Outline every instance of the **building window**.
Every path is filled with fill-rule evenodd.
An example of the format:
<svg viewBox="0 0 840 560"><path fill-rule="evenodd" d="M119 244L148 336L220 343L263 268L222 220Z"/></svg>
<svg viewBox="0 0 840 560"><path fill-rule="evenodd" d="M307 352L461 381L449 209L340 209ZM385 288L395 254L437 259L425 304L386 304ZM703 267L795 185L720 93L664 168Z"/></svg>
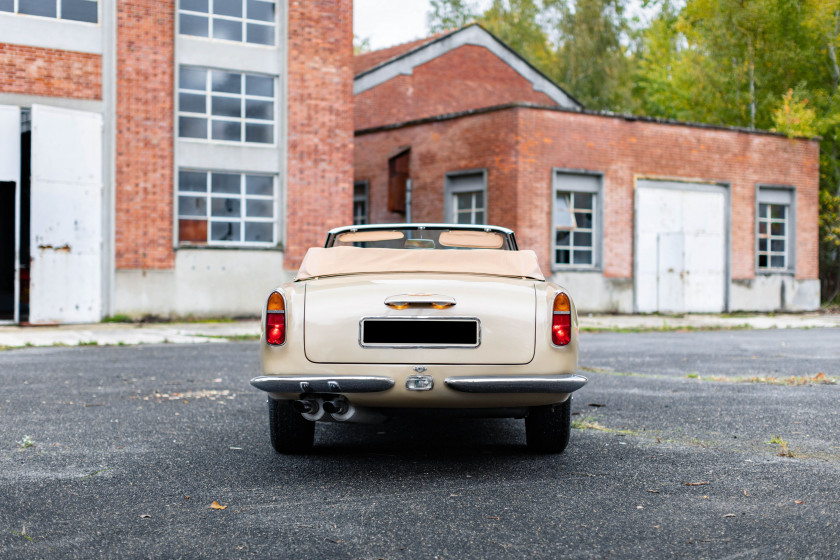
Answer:
<svg viewBox="0 0 840 560"><path fill-rule="evenodd" d="M445 191L446 200L444 206L447 222L462 224L486 224L486 176L484 171L448 174L446 178Z"/></svg>
<svg viewBox="0 0 840 560"><path fill-rule="evenodd" d="M353 208L353 225L363 225L367 224L369 219L368 200L368 182L356 182L354 185Z"/></svg>
<svg viewBox="0 0 840 560"><path fill-rule="evenodd" d="M179 34L263 45L275 45L275 19L276 3L272 0L180 0L179 13Z"/></svg>
<svg viewBox="0 0 840 560"><path fill-rule="evenodd" d="M792 208L793 204L793 191L788 189L759 187L757 197L757 268L761 271L787 271L793 269L792 242L794 233Z"/></svg>
<svg viewBox="0 0 840 560"><path fill-rule="evenodd" d="M266 246L275 244L275 179L274 175L184 170L180 170L178 176L178 218L179 243L184 244L219 244L256 245Z"/></svg>
<svg viewBox="0 0 840 560"><path fill-rule="evenodd" d="M555 176L554 184L552 253L555 268L594 268L598 266L599 220L598 200L601 182L600 176L596 175L557 172Z"/></svg>
<svg viewBox="0 0 840 560"><path fill-rule="evenodd" d="M92 23L98 23L99 0L0 0L0 12L10 12L14 13Z"/></svg>
<svg viewBox="0 0 840 560"><path fill-rule="evenodd" d="M275 102L274 77L183 66L179 70L178 136L182 138L194 138L221 141L270 144L274 143Z"/></svg>

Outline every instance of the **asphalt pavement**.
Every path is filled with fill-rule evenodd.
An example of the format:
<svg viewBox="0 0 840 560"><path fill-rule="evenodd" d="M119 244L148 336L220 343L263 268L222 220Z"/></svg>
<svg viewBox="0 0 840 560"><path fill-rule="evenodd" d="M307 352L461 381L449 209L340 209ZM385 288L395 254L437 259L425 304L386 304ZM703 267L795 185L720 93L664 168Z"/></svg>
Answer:
<svg viewBox="0 0 840 560"><path fill-rule="evenodd" d="M257 342L22 348L0 351L0 557L5 558L652 558L832 558L840 548L840 385L823 383L840 374L840 330L818 328L693 332L581 333L581 366L591 381L574 398L572 441L563 455L537 455L526 452L522 420L393 420L381 425L318 425L314 452L301 456L278 456L269 447L264 396L246 382L260 370Z"/></svg>

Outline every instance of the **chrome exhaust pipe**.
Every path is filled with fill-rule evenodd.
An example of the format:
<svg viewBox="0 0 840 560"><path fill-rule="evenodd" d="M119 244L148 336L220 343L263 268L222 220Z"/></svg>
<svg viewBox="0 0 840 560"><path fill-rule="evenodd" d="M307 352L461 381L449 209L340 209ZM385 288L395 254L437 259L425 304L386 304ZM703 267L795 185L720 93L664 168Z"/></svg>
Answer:
<svg viewBox="0 0 840 560"><path fill-rule="evenodd" d="M348 401L341 399L335 399L323 402L323 407L324 411L332 415L341 415L346 413L351 407Z"/></svg>
<svg viewBox="0 0 840 560"><path fill-rule="evenodd" d="M301 414L304 419L311 421L317 421L322 419L325 414L323 403L320 399L300 399L292 402L292 409Z"/></svg>
<svg viewBox="0 0 840 560"><path fill-rule="evenodd" d="M346 408L343 412L339 413L331 412L330 415L333 420L337 422L359 423L368 424L376 424L384 422L387 419L385 415L373 408L358 408L349 403L345 402ZM329 401L324 403L325 407L330 403Z"/></svg>

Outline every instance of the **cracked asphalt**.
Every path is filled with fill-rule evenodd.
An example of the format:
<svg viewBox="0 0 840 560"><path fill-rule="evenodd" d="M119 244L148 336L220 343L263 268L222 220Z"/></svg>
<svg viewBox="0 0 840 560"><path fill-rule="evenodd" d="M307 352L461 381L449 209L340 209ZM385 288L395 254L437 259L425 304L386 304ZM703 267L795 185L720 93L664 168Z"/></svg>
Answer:
<svg viewBox="0 0 840 560"><path fill-rule="evenodd" d="M20 349L0 352L0 558L517 558L654 558L831 558L840 547L840 385L779 385L743 382L749 377L840 376L840 332L835 329L781 330L581 334L581 364L591 382L575 396L573 411L576 425L569 448L560 456L531 455L524 448L524 426L518 420L394 420L382 425L318 425L314 453L293 457L275 455L269 446L264 396L247 384L259 368L257 343ZM24 448L24 435L35 444Z"/></svg>

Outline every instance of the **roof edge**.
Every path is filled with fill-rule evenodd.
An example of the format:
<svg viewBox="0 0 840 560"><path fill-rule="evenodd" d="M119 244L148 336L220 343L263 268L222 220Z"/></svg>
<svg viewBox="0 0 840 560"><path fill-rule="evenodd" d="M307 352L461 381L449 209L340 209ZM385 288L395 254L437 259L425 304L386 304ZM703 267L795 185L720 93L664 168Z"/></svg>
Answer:
<svg viewBox="0 0 840 560"><path fill-rule="evenodd" d="M514 109L533 109L618 119L632 122L636 121L675 126L684 126L695 128L726 131L811 141L819 141L823 138L819 136L810 137L802 136L790 137L784 133L766 130L743 127L694 122L663 118L583 109L570 109L562 107L522 102L504 104L469 110L426 117L363 129L355 130L353 136L360 136L437 122L441 122L483 114Z"/></svg>

